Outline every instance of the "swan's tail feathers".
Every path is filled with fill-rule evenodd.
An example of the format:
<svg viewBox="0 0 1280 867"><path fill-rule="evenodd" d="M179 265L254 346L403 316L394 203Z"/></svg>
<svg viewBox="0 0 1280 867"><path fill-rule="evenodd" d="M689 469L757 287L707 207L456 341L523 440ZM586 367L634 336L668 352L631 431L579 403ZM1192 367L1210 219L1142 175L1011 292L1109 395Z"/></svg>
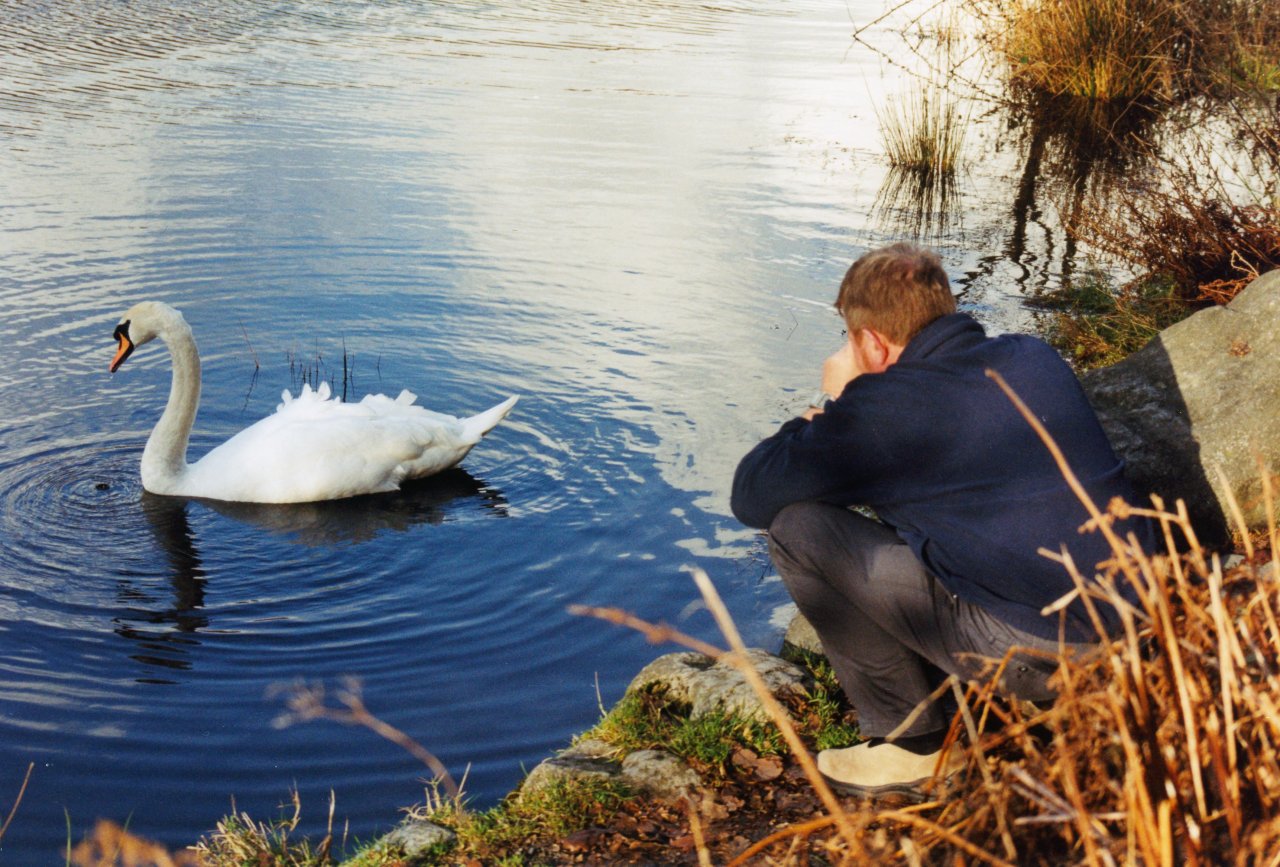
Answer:
<svg viewBox="0 0 1280 867"><path fill-rule="evenodd" d="M499 423L509 412L518 400L518 396L512 396L501 403L483 412L463 420L462 424L465 438L477 441Z"/></svg>

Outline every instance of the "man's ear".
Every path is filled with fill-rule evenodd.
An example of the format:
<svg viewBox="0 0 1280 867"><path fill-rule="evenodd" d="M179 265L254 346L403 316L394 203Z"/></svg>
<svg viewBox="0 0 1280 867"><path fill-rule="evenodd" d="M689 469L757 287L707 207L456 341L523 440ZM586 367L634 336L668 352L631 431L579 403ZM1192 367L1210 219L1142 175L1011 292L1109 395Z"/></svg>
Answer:
<svg viewBox="0 0 1280 867"><path fill-rule="evenodd" d="M878 330L871 328L860 329L859 336L861 353L866 367L866 372L881 373L896 362L904 349Z"/></svg>
<svg viewBox="0 0 1280 867"><path fill-rule="evenodd" d="M889 342L883 334L872 328L864 328L859 331L858 336L862 356L868 372L875 373L880 373L889 366L892 353Z"/></svg>

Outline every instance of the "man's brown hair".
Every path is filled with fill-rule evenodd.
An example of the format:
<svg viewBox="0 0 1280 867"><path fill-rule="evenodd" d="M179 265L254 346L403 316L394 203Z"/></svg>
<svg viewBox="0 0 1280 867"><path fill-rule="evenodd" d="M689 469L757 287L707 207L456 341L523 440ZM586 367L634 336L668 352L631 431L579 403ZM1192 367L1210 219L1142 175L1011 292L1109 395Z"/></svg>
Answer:
<svg viewBox="0 0 1280 867"><path fill-rule="evenodd" d="M841 284L835 306L844 318L850 334L865 328L875 329L895 344L904 346L924 327L939 317L956 311L956 307L947 276L936 253L924 247L903 242L865 253L849 268Z"/></svg>

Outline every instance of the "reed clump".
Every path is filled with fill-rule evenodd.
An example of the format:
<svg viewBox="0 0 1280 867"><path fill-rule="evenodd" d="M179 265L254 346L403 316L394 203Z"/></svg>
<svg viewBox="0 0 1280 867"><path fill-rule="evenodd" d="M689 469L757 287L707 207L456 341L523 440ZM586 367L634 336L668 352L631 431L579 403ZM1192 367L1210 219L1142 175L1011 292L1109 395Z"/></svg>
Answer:
<svg viewBox="0 0 1280 867"><path fill-rule="evenodd" d="M965 121L956 100L939 87L924 83L895 98L891 98L878 113L883 144L892 167L930 178L953 175L960 166L964 150Z"/></svg>

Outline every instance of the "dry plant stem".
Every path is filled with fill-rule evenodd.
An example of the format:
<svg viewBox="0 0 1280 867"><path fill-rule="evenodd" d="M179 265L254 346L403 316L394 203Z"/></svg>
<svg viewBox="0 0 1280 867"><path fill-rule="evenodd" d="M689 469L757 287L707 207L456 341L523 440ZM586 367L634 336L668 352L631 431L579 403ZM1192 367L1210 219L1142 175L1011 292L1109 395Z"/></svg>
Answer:
<svg viewBox="0 0 1280 867"><path fill-rule="evenodd" d="M1000 867L1013 867L1013 864L987 852L948 829L904 810L889 810L876 813L876 819L882 821L892 821L911 826L935 835L980 861Z"/></svg>
<svg viewBox="0 0 1280 867"><path fill-rule="evenodd" d="M794 824L777 831L754 843L726 864L726 867L735 867L747 863L750 859L774 845L789 838L801 838L830 826L836 821L832 815L825 815L802 823Z"/></svg>
<svg viewBox="0 0 1280 867"><path fill-rule="evenodd" d="M402 731L378 718L368 711L361 698L359 681L348 677L343 688L337 694L337 699L345 706L345 710L325 706L323 687L295 684L285 699L290 713L284 722L326 719L344 724L363 726L404 749L432 770L461 810L461 791L443 763L434 755Z"/></svg>
<svg viewBox="0 0 1280 867"><path fill-rule="evenodd" d="M621 609L610 607L596 607L575 604L568 606L569 613L580 616L588 616L633 629L643 634L649 642L655 644L676 643L707 656L718 659L726 654L724 650L708 643L687 635L663 623L653 624L643 620Z"/></svg>
<svg viewBox="0 0 1280 867"><path fill-rule="evenodd" d="M691 832L694 839L700 867L712 867L709 851L707 849L705 839L702 828L701 819L696 808L690 799L686 799L685 804Z"/></svg>
<svg viewBox="0 0 1280 867"><path fill-rule="evenodd" d="M23 798L28 784L34 768L34 762L30 762L20 788L4 824L0 828L0 841L2 841L6 832L12 821Z"/></svg>
<svg viewBox="0 0 1280 867"><path fill-rule="evenodd" d="M989 790L994 794L996 786L989 770L981 744L981 740L967 700L959 685L958 679L953 675L948 678L969 736L971 747L975 752L977 765ZM1002 804L996 811L996 818L1001 839L1004 846L1006 857L1011 861L1016 861L1018 854L1009 831L1005 811Z"/></svg>
<svg viewBox="0 0 1280 867"><path fill-rule="evenodd" d="M815 764L811 755L796 731L786 711L778 702L746 655L747 649L730 615L706 573L700 569L693 569L692 576L712 614L734 653L723 657L741 673L761 701L767 712L784 737L806 776L826 808L836 819L837 828L852 852L858 849L857 834L847 815Z"/></svg>
<svg viewBox="0 0 1280 867"><path fill-rule="evenodd" d="M1251 560L1254 552L1247 523L1224 470L1220 464L1215 464L1214 469L1223 490L1227 494L1228 511L1236 525L1245 551L1246 560Z"/></svg>

